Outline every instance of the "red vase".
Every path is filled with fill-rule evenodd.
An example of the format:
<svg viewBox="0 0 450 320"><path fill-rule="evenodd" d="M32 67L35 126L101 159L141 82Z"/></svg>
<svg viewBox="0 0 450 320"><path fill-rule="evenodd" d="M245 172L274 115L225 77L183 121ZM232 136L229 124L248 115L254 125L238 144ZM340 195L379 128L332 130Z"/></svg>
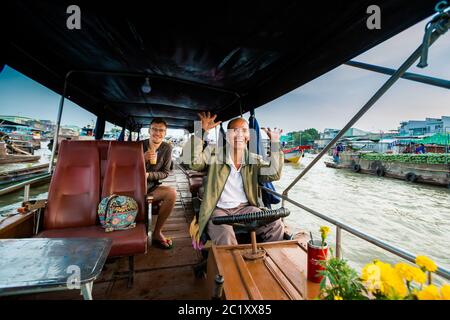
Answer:
<svg viewBox="0 0 450 320"><path fill-rule="evenodd" d="M307 262L308 263L307 268L307 276L308 280L316 283L320 283L323 277L318 272L325 269L324 267L320 265L319 261L325 261L327 258L328 247L326 242L322 248L322 242L318 240L313 240L308 241Z"/></svg>

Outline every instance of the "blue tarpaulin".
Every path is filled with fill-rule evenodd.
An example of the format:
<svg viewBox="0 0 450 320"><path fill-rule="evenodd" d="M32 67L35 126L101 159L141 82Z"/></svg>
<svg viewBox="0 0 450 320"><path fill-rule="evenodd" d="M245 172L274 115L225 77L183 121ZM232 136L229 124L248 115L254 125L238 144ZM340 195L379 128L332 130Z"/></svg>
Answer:
<svg viewBox="0 0 450 320"><path fill-rule="evenodd" d="M254 110L253 108L250 112L249 124L249 128L254 130L250 130L252 135L250 138L251 143L250 144L250 151L261 155L266 159L266 154L263 154L262 139L260 132L260 128L255 116ZM276 196L262 189L262 200L265 206L270 209L272 204L278 204L281 200ZM275 191L274 185L270 182L267 182L260 185L268 189Z"/></svg>
<svg viewBox="0 0 450 320"><path fill-rule="evenodd" d="M125 130L126 130L125 126L121 128L123 129L122 130L117 140L120 141L124 141L125 137Z"/></svg>

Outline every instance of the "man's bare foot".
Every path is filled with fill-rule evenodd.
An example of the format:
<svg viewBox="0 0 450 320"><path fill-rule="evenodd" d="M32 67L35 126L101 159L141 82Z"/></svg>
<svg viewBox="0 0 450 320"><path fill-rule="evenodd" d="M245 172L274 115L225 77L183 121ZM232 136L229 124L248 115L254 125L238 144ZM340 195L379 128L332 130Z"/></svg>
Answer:
<svg viewBox="0 0 450 320"><path fill-rule="evenodd" d="M170 249L173 247L173 243L171 239L170 238L166 238L162 233L163 232L155 232L152 242L157 245L164 249Z"/></svg>

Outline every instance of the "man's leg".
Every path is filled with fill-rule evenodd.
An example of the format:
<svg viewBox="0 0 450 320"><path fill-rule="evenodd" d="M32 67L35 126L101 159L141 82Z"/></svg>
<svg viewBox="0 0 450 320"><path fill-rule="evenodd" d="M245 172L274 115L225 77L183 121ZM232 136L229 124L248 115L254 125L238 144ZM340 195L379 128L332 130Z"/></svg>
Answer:
<svg viewBox="0 0 450 320"><path fill-rule="evenodd" d="M263 226L257 229L257 235L261 236L264 242L280 241L284 240L284 236L285 230L284 224L281 219L277 219L279 220L274 221Z"/></svg>
<svg viewBox="0 0 450 320"><path fill-rule="evenodd" d="M159 212L156 224L155 226L153 238L156 240L165 241L166 239L162 233L162 228L165 222L171 213L175 205L177 193L175 189L167 186L159 186L150 194L154 197L154 201L162 201Z"/></svg>
<svg viewBox="0 0 450 320"><path fill-rule="evenodd" d="M207 226L207 231L209 236L215 245L238 245L233 228L231 225L215 225L211 222L213 217L223 216L227 216L231 214L231 210L218 208L216 207L212 214Z"/></svg>
<svg viewBox="0 0 450 320"><path fill-rule="evenodd" d="M284 239L284 225L280 218L275 221L267 224L261 227L256 230L256 234L261 237L265 241L280 241ZM258 207L250 206L246 206L237 210L234 214L242 214L261 211Z"/></svg>

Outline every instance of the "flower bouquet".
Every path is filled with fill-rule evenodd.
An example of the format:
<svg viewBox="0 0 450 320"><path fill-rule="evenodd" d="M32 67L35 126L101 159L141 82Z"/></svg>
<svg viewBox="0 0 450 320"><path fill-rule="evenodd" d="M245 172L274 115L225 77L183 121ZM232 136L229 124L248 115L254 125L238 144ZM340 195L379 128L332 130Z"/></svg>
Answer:
<svg viewBox="0 0 450 320"><path fill-rule="evenodd" d="M369 299L386 300L450 300L450 285L444 284L439 288L431 283L427 285L427 276L426 272L429 272L430 282L431 282L431 274L437 270L436 264L430 259L424 256L417 256L415 260L416 266L405 263L398 263L393 266L378 260L377 259L363 267L360 275L353 269L348 264L347 260L334 257L320 262L323 269L319 272L323 278L320 285L320 294L318 298L328 300L365 300Z"/></svg>

